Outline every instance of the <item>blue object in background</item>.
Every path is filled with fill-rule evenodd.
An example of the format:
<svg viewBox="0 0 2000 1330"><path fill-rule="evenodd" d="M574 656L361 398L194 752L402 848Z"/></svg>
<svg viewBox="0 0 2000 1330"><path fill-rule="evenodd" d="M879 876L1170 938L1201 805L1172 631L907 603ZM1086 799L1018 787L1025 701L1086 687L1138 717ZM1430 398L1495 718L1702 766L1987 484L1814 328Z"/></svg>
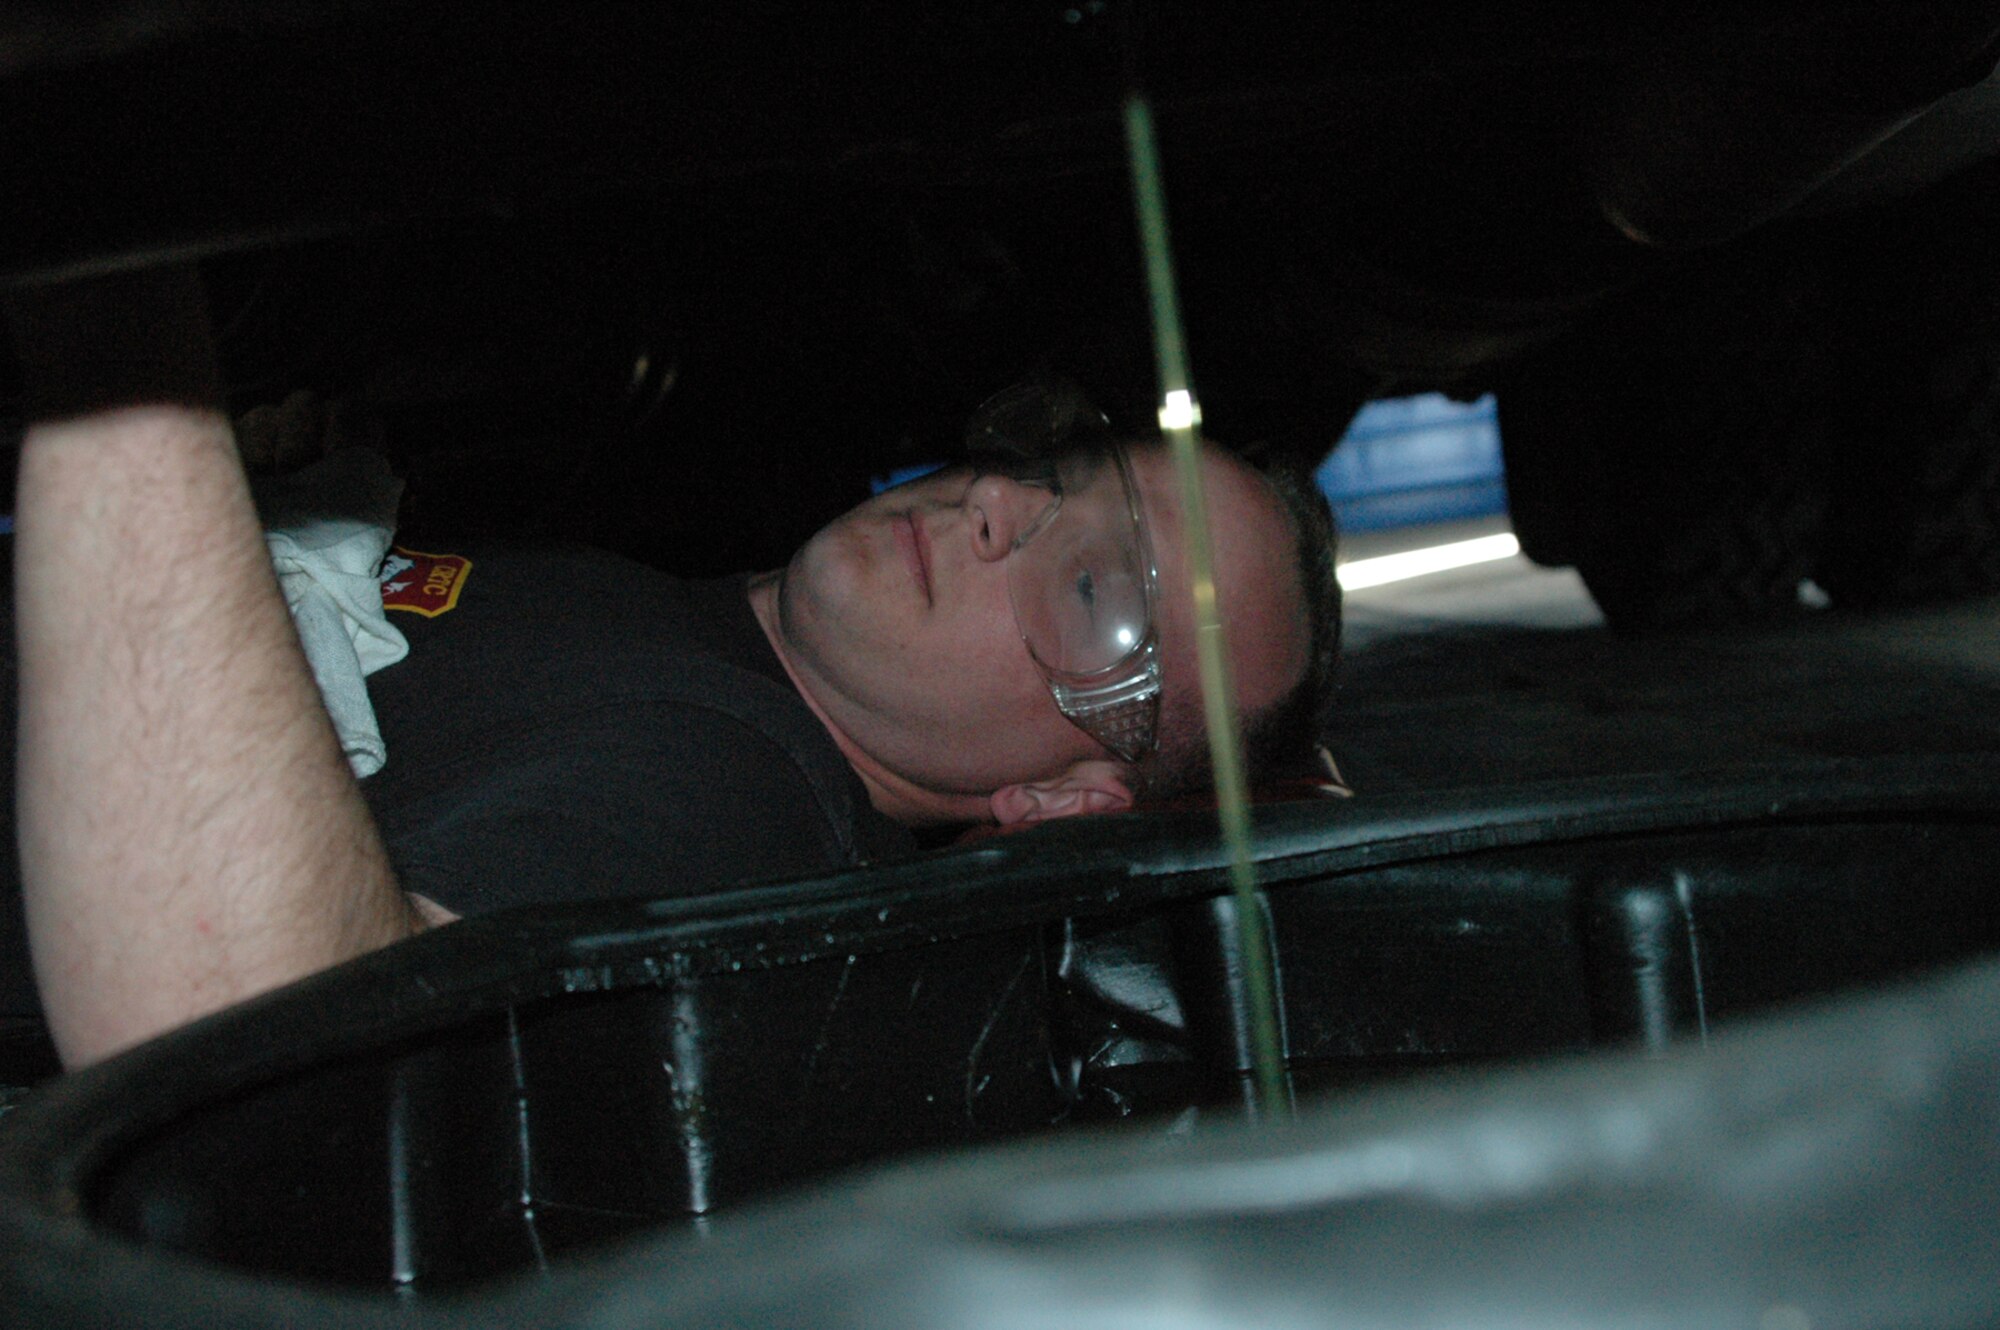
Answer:
<svg viewBox="0 0 2000 1330"><path fill-rule="evenodd" d="M1505 513L1506 503L1496 402L1490 394L1468 404L1435 393L1372 402L1362 409L1315 478L1332 506L1341 531L1372 531Z"/></svg>
<svg viewBox="0 0 2000 1330"><path fill-rule="evenodd" d="M873 493L879 494L890 488L931 473L942 468L943 462L929 462L895 469L885 476L876 476L871 478L870 482Z"/></svg>

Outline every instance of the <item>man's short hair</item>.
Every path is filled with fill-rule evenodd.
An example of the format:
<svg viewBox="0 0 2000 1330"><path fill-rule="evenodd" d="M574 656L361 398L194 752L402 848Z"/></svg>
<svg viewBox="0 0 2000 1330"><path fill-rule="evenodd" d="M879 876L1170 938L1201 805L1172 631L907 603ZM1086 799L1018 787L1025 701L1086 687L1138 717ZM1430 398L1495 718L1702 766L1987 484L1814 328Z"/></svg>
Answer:
<svg viewBox="0 0 2000 1330"><path fill-rule="evenodd" d="M1342 594L1336 574L1337 539L1330 507L1317 486L1288 466L1259 467L1257 471L1281 501L1295 538L1295 567L1308 628L1308 659L1300 680L1290 691L1255 714L1243 717L1243 749L1248 780L1252 788L1291 778L1325 776L1317 754L1332 712L1342 627ZM1134 766L1135 794L1141 802L1158 804L1210 789L1213 779L1202 708L1198 702L1161 712L1158 748Z"/></svg>

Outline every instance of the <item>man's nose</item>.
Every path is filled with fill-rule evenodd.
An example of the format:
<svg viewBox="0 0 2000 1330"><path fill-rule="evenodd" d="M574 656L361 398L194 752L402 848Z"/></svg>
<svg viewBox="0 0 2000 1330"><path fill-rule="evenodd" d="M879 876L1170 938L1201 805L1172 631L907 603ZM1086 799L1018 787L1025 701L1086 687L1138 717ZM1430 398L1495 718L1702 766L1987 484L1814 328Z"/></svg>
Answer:
<svg viewBox="0 0 2000 1330"><path fill-rule="evenodd" d="M989 562L1004 559L1053 499L1046 489L996 475L980 475L969 487L964 500L975 556Z"/></svg>

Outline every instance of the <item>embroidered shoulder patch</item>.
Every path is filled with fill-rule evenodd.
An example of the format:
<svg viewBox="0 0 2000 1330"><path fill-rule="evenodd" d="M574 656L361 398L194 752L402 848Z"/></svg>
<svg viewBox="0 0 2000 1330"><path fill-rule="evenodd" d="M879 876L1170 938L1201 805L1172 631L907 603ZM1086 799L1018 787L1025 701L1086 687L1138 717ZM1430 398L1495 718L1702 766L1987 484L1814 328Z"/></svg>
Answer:
<svg viewBox="0 0 2000 1330"><path fill-rule="evenodd" d="M454 608L473 563L463 556L427 553L393 546L385 558L379 577L384 609L410 612L433 618Z"/></svg>

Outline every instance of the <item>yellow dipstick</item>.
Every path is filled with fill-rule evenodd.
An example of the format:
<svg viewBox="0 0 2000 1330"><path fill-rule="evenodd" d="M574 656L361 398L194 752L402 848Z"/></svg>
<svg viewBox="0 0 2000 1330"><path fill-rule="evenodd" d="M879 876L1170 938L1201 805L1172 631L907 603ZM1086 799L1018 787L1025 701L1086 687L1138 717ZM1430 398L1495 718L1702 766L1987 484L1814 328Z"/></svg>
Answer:
<svg viewBox="0 0 2000 1330"><path fill-rule="evenodd" d="M1252 854L1245 771L1223 626L1219 615L1199 450L1200 409L1190 379L1172 268L1164 194L1150 106L1135 92L1125 102L1125 123L1138 223L1143 247L1161 398L1158 419L1169 445L1179 483L1186 553L1195 611L1197 654L1218 811L1237 914L1238 965L1247 991L1255 1080L1254 1110L1262 1117L1287 1116L1290 1108L1279 1038L1272 968Z"/></svg>

